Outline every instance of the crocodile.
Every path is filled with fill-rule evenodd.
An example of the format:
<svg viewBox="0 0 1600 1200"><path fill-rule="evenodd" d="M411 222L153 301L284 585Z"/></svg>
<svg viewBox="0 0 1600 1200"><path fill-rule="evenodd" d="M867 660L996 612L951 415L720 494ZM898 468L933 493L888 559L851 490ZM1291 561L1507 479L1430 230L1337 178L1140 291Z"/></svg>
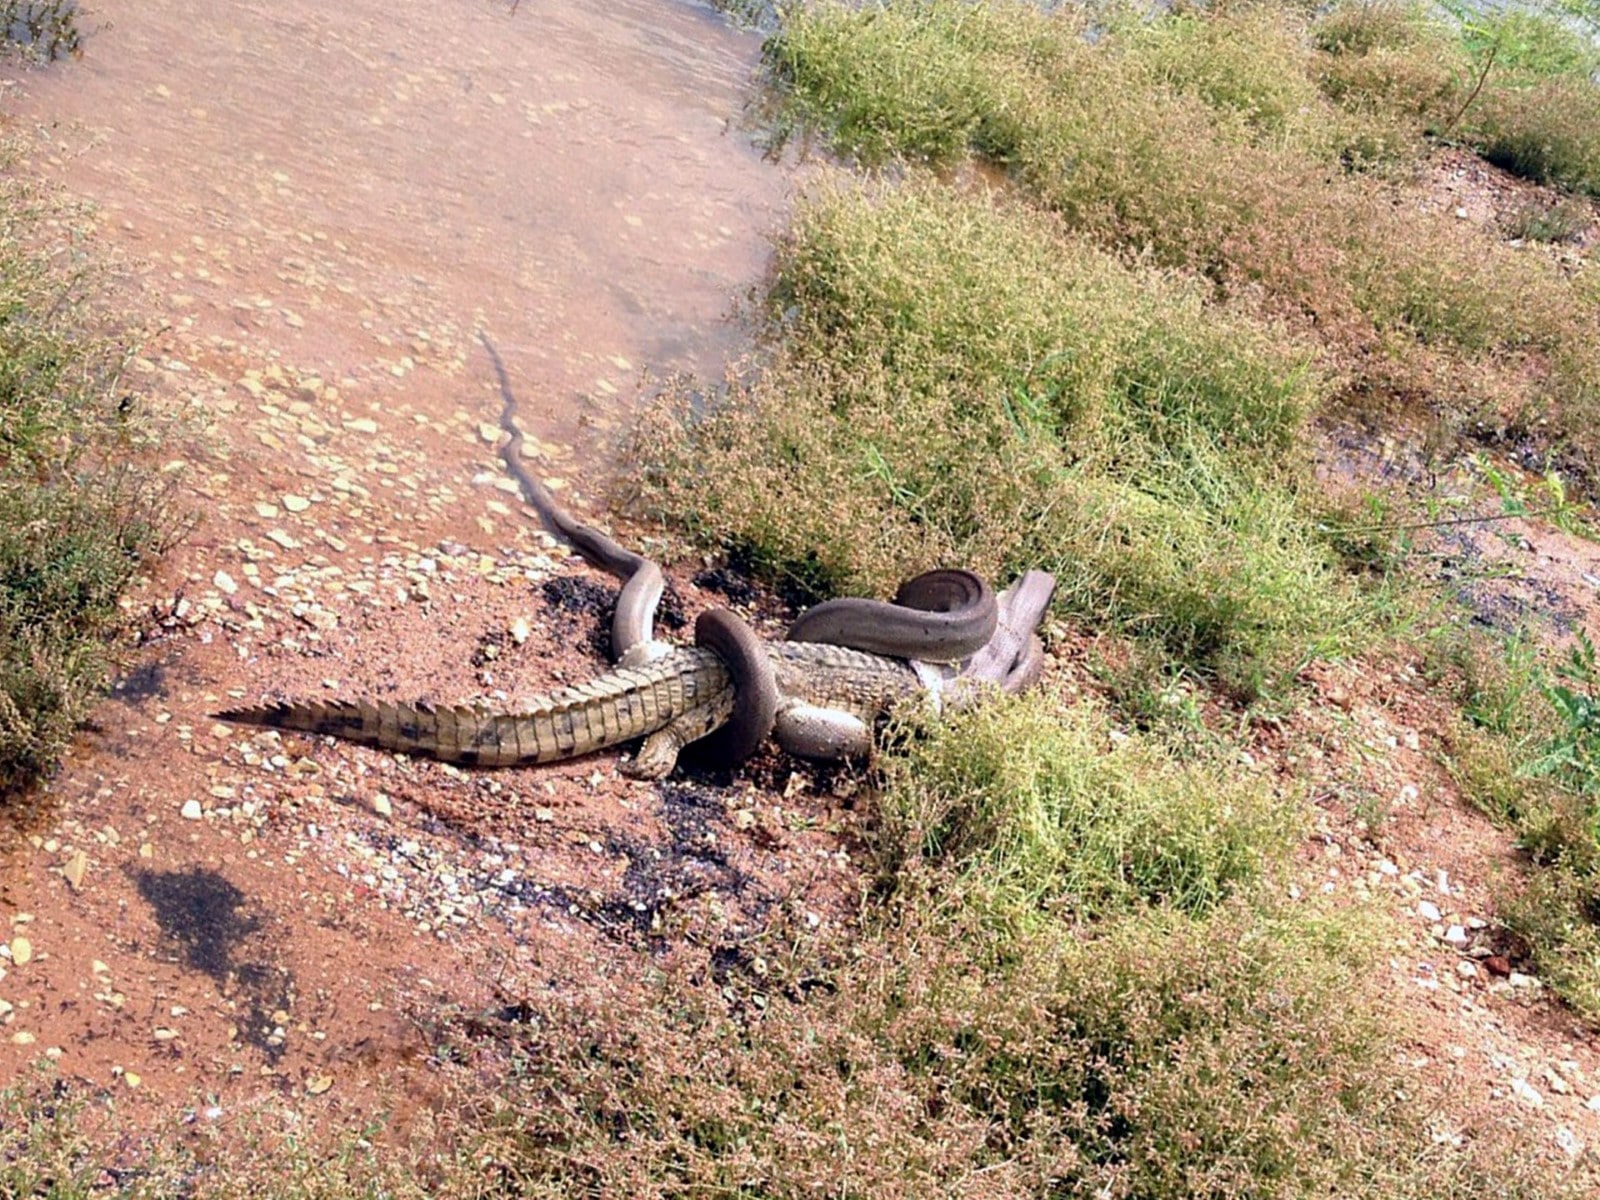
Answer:
<svg viewBox="0 0 1600 1200"><path fill-rule="evenodd" d="M735 682L722 656L708 647L685 645L638 667L621 667L582 684L565 688L501 711L478 705L441 706L369 700L303 701L237 708L217 714L222 720L323 735L466 766L500 767L548 764L643 738L645 742L627 772L641 778L661 778L672 771L683 748L722 727L735 712ZM784 749L809 757L838 757L866 752L875 722L893 706L920 693L939 694L927 687L928 675L909 662L835 645L799 642L764 642L780 695L773 734Z"/></svg>
<svg viewBox="0 0 1600 1200"><path fill-rule="evenodd" d="M832 759L867 753L877 721L914 695L934 706L968 703L991 687L1017 692L1036 681L1044 659L1036 630L1056 585L1045 572L1029 571L998 597L972 572L936 569L904 583L892 602L850 597L826 602L801 614L784 642L762 642L736 614L717 608L700 614L692 648L657 642L652 625L666 579L659 566L569 515L522 463L523 436L515 420L516 402L499 356L484 336L505 399L500 423L510 437L500 455L533 509L589 562L625 580L611 627L619 667L595 680L529 700L512 712L479 705L438 706L373 700L285 701L235 708L215 714L220 720L324 735L462 765L493 767L535 765L568 759L641 738L646 739L627 772L644 779L665 777L689 742L703 742L711 758L733 764L747 757L771 734L791 754Z"/></svg>

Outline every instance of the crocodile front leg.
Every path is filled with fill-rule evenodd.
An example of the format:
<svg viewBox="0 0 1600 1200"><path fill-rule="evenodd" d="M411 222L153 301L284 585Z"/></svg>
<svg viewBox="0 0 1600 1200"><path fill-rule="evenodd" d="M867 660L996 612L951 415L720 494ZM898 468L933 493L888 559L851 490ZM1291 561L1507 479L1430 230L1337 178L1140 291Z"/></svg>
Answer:
<svg viewBox="0 0 1600 1200"><path fill-rule="evenodd" d="M687 745L704 737L726 724L733 712L734 694L731 689L725 689L716 695L711 703L691 708L648 736L632 762L623 766L621 771L630 777L645 780L663 779L675 769L680 755Z"/></svg>

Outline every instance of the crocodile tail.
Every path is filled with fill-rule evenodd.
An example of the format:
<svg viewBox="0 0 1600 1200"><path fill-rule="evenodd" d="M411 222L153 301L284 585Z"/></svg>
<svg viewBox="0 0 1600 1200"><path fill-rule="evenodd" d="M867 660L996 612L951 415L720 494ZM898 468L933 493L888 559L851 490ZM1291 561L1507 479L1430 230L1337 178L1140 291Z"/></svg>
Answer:
<svg viewBox="0 0 1600 1200"><path fill-rule="evenodd" d="M232 709L215 714L217 720L322 735L467 766L531 765L565 760L653 733L686 711L707 704L729 687L726 669L711 651L686 650L643 668L618 670L596 680L532 700L511 713L472 705L440 706L369 700L287 701Z"/></svg>
<svg viewBox="0 0 1600 1200"><path fill-rule="evenodd" d="M552 726L543 740L535 726L535 713L505 713L470 707L396 703L363 699L352 701L292 701L234 709L216 714L218 720L316 734L463 765L499 766L552 761L583 752L573 739L558 737Z"/></svg>

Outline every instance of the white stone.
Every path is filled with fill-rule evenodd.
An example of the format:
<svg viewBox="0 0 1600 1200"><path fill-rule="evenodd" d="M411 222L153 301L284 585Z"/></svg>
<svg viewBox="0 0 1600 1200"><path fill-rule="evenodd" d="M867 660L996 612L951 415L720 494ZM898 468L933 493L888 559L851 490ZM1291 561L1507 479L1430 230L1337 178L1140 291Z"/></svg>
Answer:
<svg viewBox="0 0 1600 1200"><path fill-rule="evenodd" d="M182 805L180 813L183 818L189 820L199 820L204 815L200 802L195 799L189 799Z"/></svg>
<svg viewBox="0 0 1600 1200"><path fill-rule="evenodd" d="M1438 907L1430 901L1424 900L1417 903L1417 915L1425 921L1436 922L1441 919L1441 913Z"/></svg>

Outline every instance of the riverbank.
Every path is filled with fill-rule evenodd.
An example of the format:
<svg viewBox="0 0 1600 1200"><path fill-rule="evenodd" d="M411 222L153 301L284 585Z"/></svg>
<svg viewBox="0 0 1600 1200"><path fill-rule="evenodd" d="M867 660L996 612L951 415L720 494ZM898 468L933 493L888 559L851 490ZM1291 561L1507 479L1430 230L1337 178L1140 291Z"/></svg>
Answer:
<svg viewBox="0 0 1600 1200"><path fill-rule="evenodd" d="M933 562L968 562L995 576L1045 563L1064 577L1040 693L940 727L895 730L874 767L818 771L767 752L739 772L633 783L609 756L537 770L480 773L211 722L208 712L265 694L515 698L590 676L608 587L536 531L495 461L495 392L426 238L358 243L298 216L310 192L280 164L254 161L203 235L168 244L203 207L107 211L105 230L161 247L142 283L178 320L134 371L150 391L213 422L181 452L186 492L209 518L141 597L161 614L151 646L45 796L48 816L5 862L12 959L0 987L15 1087L3 1161L15 1191L48 1174L58 1191L307 1195L619 1194L1587 1195L1600 1143L1600 1052L1586 1014L1587 680L1557 670L1591 617L1600 564L1583 508L1545 466L1585 461L1575 415L1532 407L1586 386L1584 349L1561 339L1592 313L1593 206L1429 140L1423 115L1364 108L1328 82L1415 66L1404 13L1363 50L1276 9L1190 14L1086 42L1070 13L939 4L800 12L764 50L788 118L847 151L901 153L877 179L830 174L799 202L755 306L756 360L663 389L632 438L634 539L671 555L682 613L730 602L771 634L814 592L875 589ZM387 122L460 79L398 77L342 34L308 43L361 61L358 113ZM120 204L158 194L152 158L74 160L57 134L35 165L115 181ZM212 104L169 81L138 94L164 136L215 118ZM609 348L573 332L571 378L687 364ZM549 180L604 236L639 227L583 174ZM550 118L564 80L551 70L472 105ZM541 468L573 489L593 468L554 425L535 440ZM1371 224L1331 250L1329 216L1352 197ZM1561 206L1570 237L1540 241L1517 215ZM575 313L600 286L582 272L547 284ZM669 280L623 313L673 309Z"/></svg>

